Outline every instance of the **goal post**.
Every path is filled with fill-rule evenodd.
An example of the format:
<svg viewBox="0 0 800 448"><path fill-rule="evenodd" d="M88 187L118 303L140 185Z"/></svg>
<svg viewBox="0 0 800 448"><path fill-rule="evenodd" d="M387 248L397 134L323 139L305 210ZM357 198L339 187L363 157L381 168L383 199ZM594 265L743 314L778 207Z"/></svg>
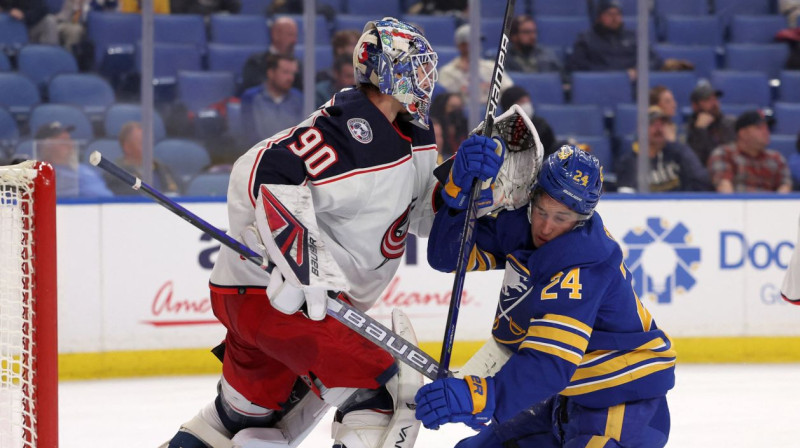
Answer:
<svg viewBox="0 0 800 448"><path fill-rule="evenodd" d="M43 162L27 161L20 164L0 167L0 447L17 448L56 448L58 444L58 380L57 317L55 172L51 166Z"/></svg>

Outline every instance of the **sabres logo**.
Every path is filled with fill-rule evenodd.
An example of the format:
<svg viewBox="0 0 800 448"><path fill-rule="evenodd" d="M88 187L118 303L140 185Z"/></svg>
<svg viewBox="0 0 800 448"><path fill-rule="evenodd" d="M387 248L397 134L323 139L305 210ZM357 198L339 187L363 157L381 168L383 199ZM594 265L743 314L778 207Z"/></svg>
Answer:
<svg viewBox="0 0 800 448"><path fill-rule="evenodd" d="M354 139L363 144L367 144L371 142L373 137L373 132L369 124L365 119L359 118L352 118L347 121L347 126Z"/></svg>
<svg viewBox="0 0 800 448"><path fill-rule="evenodd" d="M572 149L568 146L564 145L559 150L557 154L557 157L562 160L564 160L571 156L573 153Z"/></svg>

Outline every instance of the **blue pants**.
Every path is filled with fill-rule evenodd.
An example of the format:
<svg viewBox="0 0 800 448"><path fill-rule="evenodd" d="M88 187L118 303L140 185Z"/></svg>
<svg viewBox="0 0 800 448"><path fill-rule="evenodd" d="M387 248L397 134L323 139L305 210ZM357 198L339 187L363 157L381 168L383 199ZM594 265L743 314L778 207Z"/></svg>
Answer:
<svg viewBox="0 0 800 448"><path fill-rule="evenodd" d="M584 407L565 397L555 396L519 414L507 422L493 424L477 435L463 440L456 445L457 448L502 448L507 447L532 448L660 448L666 445L670 428L670 418L666 397L627 402L613 407L600 409Z"/></svg>

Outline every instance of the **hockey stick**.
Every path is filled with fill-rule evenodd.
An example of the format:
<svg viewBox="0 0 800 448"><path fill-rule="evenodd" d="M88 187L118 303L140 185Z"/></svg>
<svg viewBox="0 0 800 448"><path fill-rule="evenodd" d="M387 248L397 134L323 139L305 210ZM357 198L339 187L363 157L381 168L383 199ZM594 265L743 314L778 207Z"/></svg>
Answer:
<svg viewBox="0 0 800 448"><path fill-rule="evenodd" d="M435 359L417 347L365 313L339 299L328 297L327 314L391 354L396 359L407 364L430 379L436 379L439 366ZM142 192L183 219L218 241L268 272L276 266L272 263L264 261L263 257L227 234L199 217L112 162L102 157L101 153L94 151L90 156L90 163L106 171L116 177L135 190Z"/></svg>
<svg viewBox="0 0 800 448"><path fill-rule="evenodd" d="M462 232L454 280L439 363L440 367L438 378L446 378L450 363L462 293L464 285L467 265L473 244L473 237L477 216L477 209L476 202L480 194L480 181L477 177L472 183L472 188L467 207L464 226ZM500 85L505 75L504 68L506 53L508 48L510 28L515 6L515 0L507 0L498 52L492 73L482 136L491 137L497 105L500 98Z"/></svg>

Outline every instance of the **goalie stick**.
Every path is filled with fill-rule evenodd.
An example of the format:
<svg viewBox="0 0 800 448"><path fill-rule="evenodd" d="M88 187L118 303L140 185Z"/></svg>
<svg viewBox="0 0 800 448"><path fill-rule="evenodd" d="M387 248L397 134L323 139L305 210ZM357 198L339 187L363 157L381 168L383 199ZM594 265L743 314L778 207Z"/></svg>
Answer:
<svg viewBox="0 0 800 448"><path fill-rule="evenodd" d="M408 365L430 379L435 379L441 374L438 363L428 354L390 329L358 309L337 298L327 297L327 315L335 319L388 352L396 359ZM276 266L271 262L267 262L256 252L196 215L130 173L103 157L100 152L94 151L90 156L90 163L106 171L134 189L147 195L166 208L218 241L268 272ZM445 371L445 376L449 373Z"/></svg>
<svg viewBox="0 0 800 448"><path fill-rule="evenodd" d="M477 177L472 183L472 188L466 211L465 222L463 228L451 297L446 324L439 364L441 369L437 378L446 378L451 358L457 321L466 273L466 269L473 242L473 237L477 216L477 209L476 202L480 194L480 181ZM500 87L502 80L505 75L504 68L505 59L509 41L510 28L515 6L515 0L507 0L498 52L492 74L482 135L490 138L493 127L495 114L500 97Z"/></svg>

